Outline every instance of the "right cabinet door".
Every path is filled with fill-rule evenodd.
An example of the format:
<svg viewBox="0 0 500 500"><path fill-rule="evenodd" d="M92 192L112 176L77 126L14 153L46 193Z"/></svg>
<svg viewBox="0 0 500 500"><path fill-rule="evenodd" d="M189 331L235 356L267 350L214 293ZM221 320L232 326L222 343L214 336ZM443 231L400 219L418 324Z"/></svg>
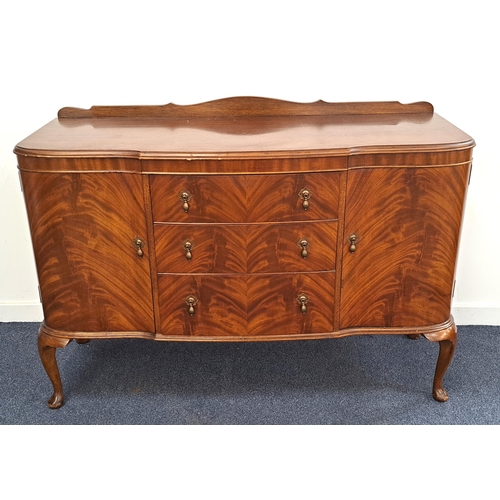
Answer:
<svg viewBox="0 0 500 500"><path fill-rule="evenodd" d="M354 169L348 172L344 235L340 319L340 328L365 327L405 327L439 324L449 319L461 222L470 167L469 163L455 166L420 168L401 167ZM349 238L355 234L354 246Z"/></svg>

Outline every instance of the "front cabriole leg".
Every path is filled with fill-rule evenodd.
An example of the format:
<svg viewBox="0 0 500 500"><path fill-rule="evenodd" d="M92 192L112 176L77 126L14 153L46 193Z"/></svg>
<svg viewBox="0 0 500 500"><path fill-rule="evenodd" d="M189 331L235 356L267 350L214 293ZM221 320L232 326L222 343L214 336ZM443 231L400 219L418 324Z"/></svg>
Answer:
<svg viewBox="0 0 500 500"><path fill-rule="evenodd" d="M47 334L44 329L44 325L43 323L39 330L38 341L38 347L40 358L47 374L53 386L54 390L53 394L48 401L49 408L54 409L60 408L63 404L64 400L63 391L60 375L56 359L56 349L64 347L69 343L71 339L57 337Z"/></svg>
<svg viewBox="0 0 500 500"><path fill-rule="evenodd" d="M427 339L434 342L439 342L439 354L436 367L433 385L433 396L436 401L442 402L447 401L449 397L446 391L443 387L443 378L450 364L454 354L457 340L457 332L456 325L451 317L451 323L446 329L433 333L423 334Z"/></svg>

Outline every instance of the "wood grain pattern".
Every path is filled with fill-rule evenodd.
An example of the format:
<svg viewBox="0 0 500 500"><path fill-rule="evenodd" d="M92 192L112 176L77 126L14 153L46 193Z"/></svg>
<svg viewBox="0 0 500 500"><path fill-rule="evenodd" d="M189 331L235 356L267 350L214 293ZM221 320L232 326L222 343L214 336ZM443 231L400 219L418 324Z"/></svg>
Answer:
<svg viewBox="0 0 500 500"><path fill-rule="evenodd" d="M203 176L151 175L151 193L154 222L210 223L235 223L252 222L337 219L339 196L339 172L328 174L307 174L232 176ZM188 212L184 212L178 194L185 189L192 195ZM309 209L304 211L299 193L306 187L312 192Z"/></svg>
<svg viewBox="0 0 500 500"><path fill-rule="evenodd" d="M229 339L250 337L255 338L270 336L290 336L310 333L329 332L333 331L333 299L335 272L307 274L243 275L162 275L158 277L159 283L162 336L205 337L225 337ZM306 315L301 313L299 303L295 300L300 293L306 293L309 298ZM188 295L194 295L198 300L193 317L189 313L185 300Z"/></svg>
<svg viewBox="0 0 500 500"><path fill-rule="evenodd" d="M325 271L335 269L336 253L337 222L305 222L299 223L206 225L186 224L155 224L155 239L157 268L159 273L263 273ZM301 256L302 249L296 244L304 237L309 243L307 258ZM191 261L187 259L183 245L184 241L190 241L193 246Z"/></svg>
<svg viewBox="0 0 500 500"><path fill-rule="evenodd" d="M356 170L348 172L348 180L343 255L341 314L341 328L369 326L397 327L440 324L450 317L451 300L462 213L470 166L466 165L428 169L410 168L392 169L388 168ZM359 237L355 253L350 253L347 238L350 233L357 233Z"/></svg>
<svg viewBox="0 0 500 500"><path fill-rule="evenodd" d="M158 273L245 273L247 269L247 232L248 226L242 225L209 225L181 224L177 225L155 224L155 241ZM188 260L182 244L188 240L193 244L192 259Z"/></svg>
<svg viewBox="0 0 500 500"><path fill-rule="evenodd" d="M183 336L187 337L216 335L225 337L243 335L247 334L247 305L246 278L239 276L229 276L225 277L193 274L189 275L167 275L163 274L158 276L160 312L162 335ZM195 307L195 314L190 316L185 300L190 295L195 296L199 303Z"/></svg>
<svg viewBox="0 0 500 500"><path fill-rule="evenodd" d="M308 222L302 223L255 225L248 227L247 236L247 273L303 272L335 270L336 252L337 222ZM305 238L309 243L307 249L307 257L303 258L301 254L302 248L298 246L298 242Z"/></svg>
<svg viewBox="0 0 500 500"><path fill-rule="evenodd" d="M307 159L290 157L266 159L256 159L250 158L243 160L226 160L222 159L210 160L183 159L171 160L146 160L141 161L143 173L158 173L213 174L256 174L279 173L344 171L347 167L347 158L345 154L341 156L332 156L312 157Z"/></svg>
<svg viewBox="0 0 500 500"><path fill-rule="evenodd" d="M328 174L306 174L284 175L248 176L246 183L246 193L247 221L277 221L314 220L338 219L339 191L339 173L330 173ZM311 193L308 210L303 209L303 200L298 196L303 188L308 188Z"/></svg>
<svg viewBox="0 0 500 500"><path fill-rule="evenodd" d="M181 176L168 176L151 176L150 180L153 217L154 222L183 222L194 223L227 222L245 222L247 209L245 204L246 200L245 176ZM191 196L188 213L184 211L182 202L178 194L186 190Z"/></svg>
<svg viewBox="0 0 500 500"><path fill-rule="evenodd" d="M148 247L152 249L151 253L148 252L149 258L152 298L154 322L155 326L154 333L160 331L159 312L158 286L157 279L157 266L154 249L155 248L154 227L151 203L151 193L149 181L149 176L143 174L142 178L142 182L144 205L145 212Z"/></svg>
<svg viewBox="0 0 500 500"><path fill-rule="evenodd" d="M131 174L59 174L22 172L22 177L38 273L46 325L51 328L69 331L140 330L154 331L154 327L149 265L149 249L146 244L144 258L138 258L132 240L136 237L147 238L142 192L141 176Z"/></svg>
<svg viewBox="0 0 500 500"><path fill-rule="evenodd" d="M363 154L353 155L348 158L348 169L371 167L404 166L412 167L413 166L425 166L430 167L456 165L463 163L469 163L472 159L472 149L468 147L469 148L443 152L411 153L393 153Z"/></svg>
<svg viewBox="0 0 500 500"><path fill-rule="evenodd" d="M326 273L304 274L300 273L258 276L254 275L249 276L247 285L248 307L248 334L258 337L264 337L268 335L276 335L289 336L333 331L334 291L335 272ZM301 313L299 304L296 299L300 293L305 293L309 299L306 314Z"/></svg>
<svg viewBox="0 0 500 500"><path fill-rule="evenodd" d="M336 262L335 269L337 270L336 274L335 291L335 299L334 303L335 307L334 316L334 331L340 331L340 310L341 298L342 276L342 264L344 240L345 207L347 186L347 176L348 172L342 172L340 175L339 212L339 221L337 233Z"/></svg>
<svg viewBox="0 0 500 500"><path fill-rule="evenodd" d="M140 160L132 158L114 158L111 162L109 158L86 158L83 162L81 158L63 158L18 156L19 169L22 171L41 172L76 173L87 172L132 172L141 173L141 164Z"/></svg>

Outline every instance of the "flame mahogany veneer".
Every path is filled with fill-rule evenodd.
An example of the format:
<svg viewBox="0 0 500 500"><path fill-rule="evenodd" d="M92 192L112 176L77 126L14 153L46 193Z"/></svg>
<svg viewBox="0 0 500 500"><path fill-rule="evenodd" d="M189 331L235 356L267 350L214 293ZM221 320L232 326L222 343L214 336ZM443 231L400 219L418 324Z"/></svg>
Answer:
<svg viewBox="0 0 500 500"><path fill-rule="evenodd" d="M430 103L293 103L265 98L240 97L187 106L100 106L89 109L63 108L55 119L16 146L36 261L44 316L39 335L39 356L55 389L48 406L58 409L63 403L63 392L55 352L73 339L80 343L93 339L133 337L169 341L238 341L315 339L364 334L391 334L422 335L440 345L433 389L434 399L444 402L448 397L441 383L456 346L456 328L450 313L461 224L475 141L435 113Z"/></svg>

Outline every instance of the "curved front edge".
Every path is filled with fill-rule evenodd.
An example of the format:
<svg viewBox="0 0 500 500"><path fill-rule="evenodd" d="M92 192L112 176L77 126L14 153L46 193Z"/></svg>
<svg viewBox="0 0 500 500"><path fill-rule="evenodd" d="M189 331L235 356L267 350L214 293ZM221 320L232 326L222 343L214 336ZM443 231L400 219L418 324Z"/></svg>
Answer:
<svg viewBox="0 0 500 500"><path fill-rule="evenodd" d="M38 349L41 361L50 380L53 386L54 391L51 397L48 401L49 408L54 409L60 408L63 404L64 400L62 384L56 358L56 348L61 348L66 346L71 340L70 338L64 338L51 336L46 329L44 323L41 324L38 336Z"/></svg>
<svg viewBox="0 0 500 500"><path fill-rule="evenodd" d="M443 378L450 364L454 354L457 340L457 329L452 317L451 319L451 324L443 330L431 333L424 333L425 338L433 342L439 342L439 354L437 362L433 384L433 397L436 401L443 402L447 401L449 397L446 391L443 387Z"/></svg>

